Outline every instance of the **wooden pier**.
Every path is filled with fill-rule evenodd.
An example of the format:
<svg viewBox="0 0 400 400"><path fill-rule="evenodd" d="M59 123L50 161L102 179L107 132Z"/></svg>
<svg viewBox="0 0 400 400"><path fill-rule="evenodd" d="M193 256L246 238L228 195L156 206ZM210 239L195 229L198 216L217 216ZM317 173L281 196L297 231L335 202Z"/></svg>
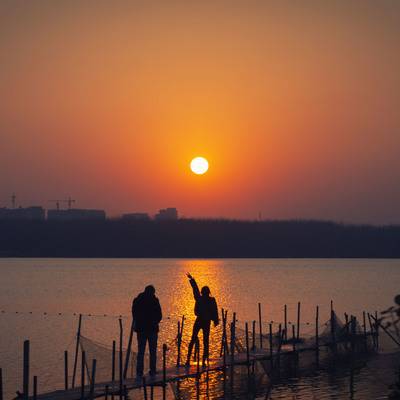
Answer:
<svg viewBox="0 0 400 400"><path fill-rule="evenodd" d="M162 368L155 376L137 379L127 377L127 372L131 350L133 330L131 328L127 355L124 360L122 345L123 334L121 320L120 325L119 350L114 340L112 348L112 365L110 369L110 380L98 382L96 378L97 359L93 359L88 362L82 343L84 339L81 335L82 315L79 319L73 365L72 383L69 387L68 353L64 351L64 375L65 383L62 389L47 393L37 393L38 378L33 376L33 387L30 391L30 346L29 341L24 341L23 373L22 392L18 394L17 399L31 400L78 400L100 398L127 399L129 390L142 389L147 400L147 387L151 388L152 395L154 387L161 387L163 400L167 399L167 384L193 378L198 383L204 373L208 380L209 373L222 371L233 386L234 368L241 366L247 367L248 380L254 372L254 364L259 363L267 376L274 373L274 368L279 368L281 357L296 357L305 352L314 352L318 358L321 347L336 353L341 346L346 351L354 353L358 349L365 351L374 350L378 347L379 325L376 316L363 313L363 326L359 324L354 316L346 317L346 322L342 324L331 307L331 314L323 329L319 326L319 307L316 307L315 334L306 339L300 335L300 327L301 303L297 305L297 321L292 324L292 332L288 332L287 307L284 307L284 324L279 324L279 328L274 333L271 325L262 321L262 309L260 303L258 309L259 315L258 328L255 321L251 323L253 331L249 331L249 324L245 322L245 329L238 328L235 312L228 330L227 311L222 309L222 325L221 349L219 357L210 359L205 367L200 366L200 348L196 345L195 357L190 366L181 365L183 340L182 335L185 318L178 322L177 336L169 346L176 346L176 360L167 367L167 357L168 347L164 343L161 360ZM81 355L80 382L77 384L78 360L79 353ZM263 325L270 328L263 334ZM367 323L367 316L370 323L368 330ZM2 384L0 371L0 390Z"/></svg>

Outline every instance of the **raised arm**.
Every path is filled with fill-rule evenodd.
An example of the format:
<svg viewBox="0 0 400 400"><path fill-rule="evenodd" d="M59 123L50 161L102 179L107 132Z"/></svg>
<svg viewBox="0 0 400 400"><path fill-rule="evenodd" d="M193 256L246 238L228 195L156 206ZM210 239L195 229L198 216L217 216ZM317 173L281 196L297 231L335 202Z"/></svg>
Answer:
<svg viewBox="0 0 400 400"><path fill-rule="evenodd" d="M196 301L201 297L199 289L197 283L193 277L192 277L190 273L187 273L188 278L193 290L193 294Z"/></svg>

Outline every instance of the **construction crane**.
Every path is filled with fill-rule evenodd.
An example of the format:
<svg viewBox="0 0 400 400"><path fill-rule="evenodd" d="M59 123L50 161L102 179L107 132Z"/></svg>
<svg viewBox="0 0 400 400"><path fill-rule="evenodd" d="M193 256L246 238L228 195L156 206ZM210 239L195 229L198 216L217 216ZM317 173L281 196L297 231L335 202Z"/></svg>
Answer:
<svg viewBox="0 0 400 400"><path fill-rule="evenodd" d="M52 202L56 204L56 209L59 210L60 210L60 203L67 203L68 205L68 209L71 209L73 204L77 201L75 200L70 197L67 199L63 199L49 200L49 202Z"/></svg>

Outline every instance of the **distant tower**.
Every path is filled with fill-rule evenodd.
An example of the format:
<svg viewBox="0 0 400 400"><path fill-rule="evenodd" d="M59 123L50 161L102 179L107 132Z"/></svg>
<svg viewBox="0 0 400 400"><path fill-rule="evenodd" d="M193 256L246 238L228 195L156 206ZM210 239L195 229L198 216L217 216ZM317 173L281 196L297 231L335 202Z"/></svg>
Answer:
<svg viewBox="0 0 400 400"><path fill-rule="evenodd" d="M15 209L16 207L16 196L14 192L11 197L12 204L12 208Z"/></svg>
<svg viewBox="0 0 400 400"><path fill-rule="evenodd" d="M259 213L258 217L259 221L262 221L262 213L260 210Z"/></svg>

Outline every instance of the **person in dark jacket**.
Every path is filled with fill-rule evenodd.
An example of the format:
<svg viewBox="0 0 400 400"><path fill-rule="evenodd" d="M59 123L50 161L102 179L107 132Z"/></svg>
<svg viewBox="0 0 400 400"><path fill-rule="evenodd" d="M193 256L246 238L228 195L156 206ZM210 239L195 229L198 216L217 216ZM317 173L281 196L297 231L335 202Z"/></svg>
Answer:
<svg viewBox="0 0 400 400"><path fill-rule="evenodd" d="M138 377L143 376L144 364L144 355L147 341L149 343L150 361L150 375L156 375L157 349L157 342L158 338L159 324L162 319L162 310L158 299L155 295L155 290L154 286L150 285L145 288L144 292L140 293L133 301L132 307L133 327L137 333L138 349L136 372Z"/></svg>
<svg viewBox="0 0 400 400"><path fill-rule="evenodd" d="M195 301L195 310L196 319L193 328L192 337L189 345L186 365L190 365L190 359L194 344L195 344L198 339L198 335L201 329L202 330L203 336L203 359L202 357L203 366L205 366L209 356L209 338L211 321L213 321L215 326L219 325L219 320L217 304L215 298L210 296L210 290L208 286L204 286L200 292L197 284L194 278L188 272L187 274L188 278L193 290L193 293Z"/></svg>

